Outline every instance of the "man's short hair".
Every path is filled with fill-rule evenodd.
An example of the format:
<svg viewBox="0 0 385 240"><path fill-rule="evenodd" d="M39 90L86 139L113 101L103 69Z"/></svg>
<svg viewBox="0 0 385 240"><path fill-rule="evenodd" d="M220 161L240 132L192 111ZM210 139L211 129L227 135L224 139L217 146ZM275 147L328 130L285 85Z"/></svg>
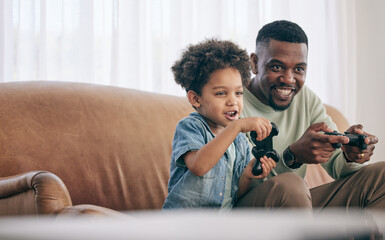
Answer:
<svg viewBox="0 0 385 240"><path fill-rule="evenodd" d="M293 43L305 43L308 48L308 39L306 34L303 30L298 24L285 20L279 20L267 24L261 28L258 34L256 41L256 45L261 43L268 44L271 39L278 40L276 41L281 41Z"/></svg>

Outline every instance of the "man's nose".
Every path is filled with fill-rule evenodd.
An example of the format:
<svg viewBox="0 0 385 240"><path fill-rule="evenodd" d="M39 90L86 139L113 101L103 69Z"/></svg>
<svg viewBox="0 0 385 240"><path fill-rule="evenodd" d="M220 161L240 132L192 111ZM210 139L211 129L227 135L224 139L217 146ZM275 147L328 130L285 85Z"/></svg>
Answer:
<svg viewBox="0 0 385 240"><path fill-rule="evenodd" d="M287 84L291 84L295 83L294 73L293 72L288 70L287 72L286 70L280 78L280 81Z"/></svg>

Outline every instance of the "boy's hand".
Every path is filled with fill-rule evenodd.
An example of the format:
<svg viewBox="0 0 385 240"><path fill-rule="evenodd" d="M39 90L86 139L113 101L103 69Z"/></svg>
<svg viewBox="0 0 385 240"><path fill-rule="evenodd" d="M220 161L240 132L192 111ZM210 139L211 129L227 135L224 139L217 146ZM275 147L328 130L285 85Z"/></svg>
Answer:
<svg viewBox="0 0 385 240"><path fill-rule="evenodd" d="M257 176L253 175L252 170L252 168L256 159L255 158L251 160L245 168L240 178L239 183L238 197L242 197L245 193L249 191L252 181L252 179L262 179L268 176L272 169L276 166L276 162L272 159L265 156L264 156L260 158L261 164L261 166L263 170L262 174L261 174Z"/></svg>
<svg viewBox="0 0 385 240"><path fill-rule="evenodd" d="M251 160L244 170L244 174L249 178L262 179L268 176L272 169L276 167L276 162L272 159L265 156L264 156L260 159L261 163L261 166L263 170L262 174L255 176L252 172L252 168L256 160L255 158Z"/></svg>
<svg viewBox="0 0 385 240"><path fill-rule="evenodd" d="M257 134L257 141L261 141L270 135L271 129L272 131L272 126L270 121L264 118L256 117L249 117L245 118L242 118L237 121L241 129L240 131L244 133L252 131L255 131Z"/></svg>

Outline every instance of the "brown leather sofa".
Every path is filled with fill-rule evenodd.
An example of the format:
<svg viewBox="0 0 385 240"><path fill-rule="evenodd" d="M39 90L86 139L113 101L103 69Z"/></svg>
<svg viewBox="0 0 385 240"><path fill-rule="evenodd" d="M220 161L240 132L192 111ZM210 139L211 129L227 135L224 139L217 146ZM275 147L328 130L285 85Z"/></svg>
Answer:
<svg viewBox="0 0 385 240"><path fill-rule="evenodd" d="M175 127L178 121L189 114L193 110L185 98L116 87L79 83L57 82L14 82L0 84L0 215L81 214L85 213L112 214L122 211L161 209L166 196L172 140ZM312 166L306 178L310 187L331 180L320 167ZM337 110L327 106L328 112L337 123L342 131L347 128L347 121Z"/></svg>

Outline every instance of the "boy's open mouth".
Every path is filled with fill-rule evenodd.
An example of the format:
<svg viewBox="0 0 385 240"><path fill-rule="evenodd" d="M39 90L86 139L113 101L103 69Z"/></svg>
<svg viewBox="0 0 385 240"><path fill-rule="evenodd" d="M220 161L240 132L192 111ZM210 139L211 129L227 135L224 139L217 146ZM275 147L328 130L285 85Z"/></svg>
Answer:
<svg viewBox="0 0 385 240"><path fill-rule="evenodd" d="M225 116L230 119L232 120L236 118L238 114L238 112L236 111L229 111L225 113Z"/></svg>

